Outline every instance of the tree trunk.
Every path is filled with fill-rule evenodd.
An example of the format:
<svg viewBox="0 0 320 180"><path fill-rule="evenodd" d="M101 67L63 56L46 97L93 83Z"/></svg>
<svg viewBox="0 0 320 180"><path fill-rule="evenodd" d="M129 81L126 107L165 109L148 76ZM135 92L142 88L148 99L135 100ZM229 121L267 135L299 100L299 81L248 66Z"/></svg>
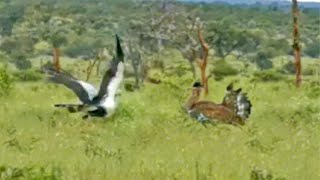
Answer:
<svg viewBox="0 0 320 180"><path fill-rule="evenodd" d="M60 58L60 49L58 47L54 47L53 52L53 62L56 72L60 73L61 68L60 63L59 56Z"/></svg>
<svg viewBox="0 0 320 180"><path fill-rule="evenodd" d="M103 58L103 49L98 49L98 54L97 52L98 56L97 54L98 58L98 62L96 68L96 76L99 77L100 75L100 68L101 62Z"/></svg>
<svg viewBox="0 0 320 180"><path fill-rule="evenodd" d="M95 57L95 58L92 63L89 59L88 61L89 63L87 69L86 81L89 81L90 78L92 73L92 70L95 65L98 60L99 62L99 57Z"/></svg>
<svg viewBox="0 0 320 180"><path fill-rule="evenodd" d="M210 77L206 77L206 68L208 59L209 47L207 43L205 41L202 34L200 29L198 29L198 37L202 47L203 51L203 56L199 62L199 64L201 72L201 76L202 84L204 87L205 90L205 94L206 96L209 92L208 83L208 78Z"/></svg>
<svg viewBox="0 0 320 180"><path fill-rule="evenodd" d="M194 80L196 77L196 69L194 65L192 60L188 60L190 67L190 68L192 72Z"/></svg>
<svg viewBox="0 0 320 180"><path fill-rule="evenodd" d="M295 65L296 75L296 85L298 88L301 84L302 79L301 78L301 48L299 42L299 28L298 21L299 13L298 4L297 0L292 0L292 7L293 25L293 45L292 45L294 52Z"/></svg>

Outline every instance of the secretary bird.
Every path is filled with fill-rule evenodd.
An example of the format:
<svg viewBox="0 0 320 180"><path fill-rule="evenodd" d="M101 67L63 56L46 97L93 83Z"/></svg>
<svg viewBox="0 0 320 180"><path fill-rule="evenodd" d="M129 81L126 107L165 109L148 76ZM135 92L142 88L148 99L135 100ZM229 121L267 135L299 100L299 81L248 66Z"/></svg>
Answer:
<svg viewBox="0 0 320 180"><path fill-rule="evenodd" d="M80 104L56 104L53 106L60 108L67 108L69 112L73 113L76 112L86 112L82 119L86 119L90 117L110 117L114 113L116 109L118 104L117 97L117 92L121 83L123 79L124 73L124 54L121 47L120 42L118 35L116 35L116 56L112 60L108 69L105 73L101 82L99 91L92 85L86 82L79 80L75 78L70 74L64 71L58 72L50 68L44 68L43 71L49 75L48 79L52 82L65 85L68 88L72 90L82 103Z"/></svg>

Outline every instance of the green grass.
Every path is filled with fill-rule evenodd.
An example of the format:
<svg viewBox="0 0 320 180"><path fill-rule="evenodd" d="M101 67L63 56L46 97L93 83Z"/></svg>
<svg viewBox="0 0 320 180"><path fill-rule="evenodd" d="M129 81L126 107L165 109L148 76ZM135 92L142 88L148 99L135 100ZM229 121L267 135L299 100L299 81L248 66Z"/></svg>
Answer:
<svg viewBox="0 0 320 180"><path fill-rule="evenodd" d="M122 91L120 107L114 117L106 120L94 119L88 122L81 119L82 114L70 114L63 110L53 108L52 104L66 102L76 102L74 95L63 87L43 82L25 83L16 83L10 95L0 98L0 174L0 178L7 179L14 177L25 179L220 179L236 180L243 179L276 179L299 180L305 179L312 180L320 179L320 113L320 99L319 88L313 87L307 82L299 89L295 89L293 85L282 81L269 83L250 83L250 79L237 77L231 77L218 82L210 81L210 94L208 98L217 102L221 101L226 85L233 80L239 80L235 87L242 87L249 95L253 104L253 111L248 123L241 127L221 124L204 126L194 121L184 114L180 107L189 94L187 90L193 81L183 77L177 77L158 85L147 84L141 91L133 92Z"/></svg>

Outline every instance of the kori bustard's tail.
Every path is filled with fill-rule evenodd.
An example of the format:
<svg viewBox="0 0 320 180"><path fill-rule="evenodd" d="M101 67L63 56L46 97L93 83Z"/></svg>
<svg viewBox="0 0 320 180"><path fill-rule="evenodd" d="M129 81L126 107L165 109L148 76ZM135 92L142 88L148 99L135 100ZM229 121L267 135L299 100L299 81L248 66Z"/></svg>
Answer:
<svg viewBox="0 0 320 180"><path fill-rule="evenodd" d="M238 94L236 103L237 115L243 120L244 120L248 119L251 113L251 109L252 105L246 94L247 93L242 93Z"/></svg>

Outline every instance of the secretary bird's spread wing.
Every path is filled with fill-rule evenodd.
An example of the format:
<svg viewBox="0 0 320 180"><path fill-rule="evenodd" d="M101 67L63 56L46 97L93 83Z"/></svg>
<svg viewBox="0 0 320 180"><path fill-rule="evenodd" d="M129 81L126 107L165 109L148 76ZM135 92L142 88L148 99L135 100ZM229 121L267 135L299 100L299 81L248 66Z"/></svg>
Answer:
<svg viewBox="0 0 320 180"><path fill-rule="evenodd" d="M98 94L94 99L96 100L100 100L106 95L111 96L115 95L116 92L118 88L123 77L124 65L123 60L124 62L124 55L121 47L120 42L118 35L116 35L116 57L113 58L110 64L109 68L104 75L102 80Z"/></svg>
<svg viewBox="0 0 320 180"><path fill-rule="evenodd" d="M43 71L50 75L48 79L53 82L58 84L62 84L64 85L73 91L84 104L90 104L93 98L97 93L95 88L90 84L83 81L78 80L68 73L63 71L59 73L55 72L56 71L50 68L43 68Z"/></svg>

